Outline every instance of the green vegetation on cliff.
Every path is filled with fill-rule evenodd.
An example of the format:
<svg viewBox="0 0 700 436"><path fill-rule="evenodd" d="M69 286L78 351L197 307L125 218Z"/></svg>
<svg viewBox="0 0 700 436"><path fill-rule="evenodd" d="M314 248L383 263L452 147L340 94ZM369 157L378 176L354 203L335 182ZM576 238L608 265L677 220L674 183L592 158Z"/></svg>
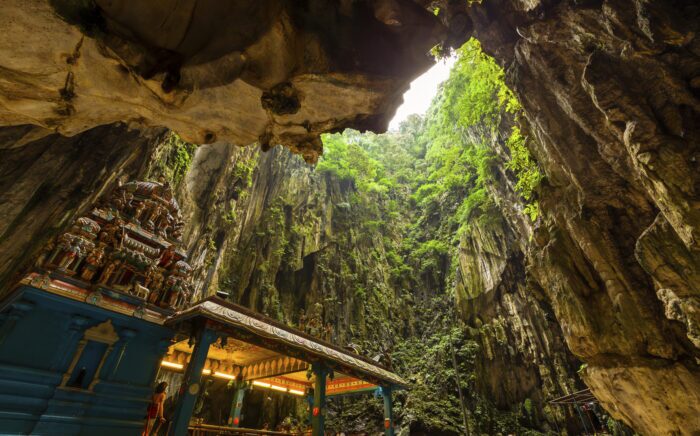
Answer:
<svg viewBox="0 0 700 436"><path fill-rule="evenodd" d="M182 139L174 132L170 132L163 142L160 145L156 151L156 156L153 160L154 166L149 169L148 173L154 176L162 176L175 187L180 184L191 165L195 150L197 146L187 142Z"/></svg>
<svg viewBox="0 0 700 436"><path fill-rule="evenodd" d="M486 221L499 216L488 184L495 180L498 164L512 174L516 189L528 203L526 211L534 221L537 217L535 190L542 176L524 144L526 139L514 121L521 106L503 82L503 70L482 52L477 41L471 40L458 51L456 64L424 117L412 116L395 132L379 135L349 131L324 137L324 155L315 170L327 177L351 183L352 228L360 228L381 241L378 248L384 255L371 264L364 263L364 268L381 268L378 264L385 263L391 273L382 287L418 306L404 316L412 333L402 340L390 341L391 356L397 370L411 380L414 389L402 394L401 414L404 424L414 431L460 433L464 426L457 385L461 387L472 430L487 433L520 431L520 426L529 424L528 413L520 406L502 413L474 389L475 358L480 352L480 341L469 329L454 322L455 303L452 290L461 235L469 231L475 220ZM344 403L330 425L342 429L358 417L360 406ZM373 354L383 349L368 332L360 332L351 339ZM362 283L358 297L372 299L368 293L378 289L376 283ZM339 282L357 283L358 274L338 278ZM498 155L496 147L507 150L509 157L504 163ZM386 313L369 311L366 315L382 317ZM452 351L460 363L452 365Z"/></svg>
<svg viewBox="0 0 700 436"><path fill-rule="evenodd" d="M525 200L534 201L539 171L525 148L526 139L514 122L520 106L503 82L503 72L472 40L457 52L458 61L425 116L411 116L398 131L380 135L350 131L324 136L324 155L313 171L291 155L276 149L255 160L255 168L237 165L233 172L236 180L247 181L232 191L238 213L227 220L235 233L220 270L219 283L238 302L291 324L297 323L300 308L335 326L334 341L342 345L352 345L366 355L391 365L411 382L413 389L397 394L397 413L404 430L432 434L459 434L463 429L465 412L471 430L482 433L512 432L532 423L520 403L509 409L498 410L491 399L476 388L476 361L483 358L481 332L458 322L454 293L461 238L479 223L498 219L498 211L489 186L499 170L507 172ZM381 404L377 399L332 399L328 424L331 430L371 432L381 431Z"/></svg>

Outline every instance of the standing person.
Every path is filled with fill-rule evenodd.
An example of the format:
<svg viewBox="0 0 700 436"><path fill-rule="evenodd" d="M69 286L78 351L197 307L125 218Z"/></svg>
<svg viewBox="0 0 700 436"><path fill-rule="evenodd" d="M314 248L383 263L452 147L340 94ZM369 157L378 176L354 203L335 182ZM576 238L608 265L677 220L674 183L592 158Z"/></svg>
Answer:
<svg viewBox="0 0 700 436"><path fill-rule="evenodd" d="M160 426L165 421L163 413L164 409L163 405L166 398L166 394L167 382L164 381L158 384L152 397L148 409L147 413L146 426L144 430L143 436L149 436L155 422L157 419L159 423L156 429L156 433Z"/></svg>

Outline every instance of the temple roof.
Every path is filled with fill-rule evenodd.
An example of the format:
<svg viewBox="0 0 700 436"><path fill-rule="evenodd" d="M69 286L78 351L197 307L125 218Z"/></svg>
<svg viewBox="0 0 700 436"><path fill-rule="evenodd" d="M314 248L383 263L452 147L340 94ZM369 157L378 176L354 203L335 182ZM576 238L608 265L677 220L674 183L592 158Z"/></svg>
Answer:
<svg viewBox="0 0 700 436"><path fill-rule="evenodd" d="M178 215L180 214L180 207L173 195L172 190L169 184L160 182L135 180L123 184L120 188L130 192L136 196L142 198L146 198L157 201L168 207L169 211Z"/></svg>
<svg viewBox="0 0 700 436"><path fill-rule="evenodd" d="M372 360L319 339L238 305L228 302L217 297L210 297L189 308L177 313L167 320L166 324L186 332L193 322L206 322L208 327L233 338L247 342L261 348L261 352L271 353L275 356L287 356L299 359L309 363L322 362L337 372L340 377L363 380L378 385L398 387L408 387L407 382L397 375ZM298 375L298 369L286 376ZM278 372L279 376L286 375Z"/></svg>

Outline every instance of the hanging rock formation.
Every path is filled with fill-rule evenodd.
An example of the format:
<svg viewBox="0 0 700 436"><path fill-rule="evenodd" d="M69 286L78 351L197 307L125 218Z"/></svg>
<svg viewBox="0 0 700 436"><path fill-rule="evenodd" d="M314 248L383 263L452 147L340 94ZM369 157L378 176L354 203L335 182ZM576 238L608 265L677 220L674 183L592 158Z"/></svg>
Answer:
<svg viewBox="0 0 700 436"><path fill-rule="evenodd" d="M198 144L222 141L244 146L257 141L266 147L284 144L313 162L321 152L320 133L349 127L377 130L385 129L410 81L433 63L428 50L442 39L442 27L432 13L407 0L388 0L371 3L312 0L301 5L293 1L250 1L222 2L201 0L144 2L136 0L103 0L82 2L37 0L15 1L4 2L0 17L4 35L0 45L0 125L33 124L69 137L95 126L122 121L137 126L166 126L178 132L184 139Z"/></svg>

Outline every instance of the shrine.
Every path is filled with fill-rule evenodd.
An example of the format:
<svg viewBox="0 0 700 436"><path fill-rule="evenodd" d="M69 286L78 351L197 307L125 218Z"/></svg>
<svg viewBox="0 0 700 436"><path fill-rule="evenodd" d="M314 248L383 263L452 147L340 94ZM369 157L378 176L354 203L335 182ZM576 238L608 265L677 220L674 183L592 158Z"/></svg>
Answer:
<svg viewBox="0 0 700 436"><path fill-rule="evenodd" d="M215 296L202 295L194 282L181 241L183 226L180 210L166 182L123 183L85 215L43 248L32 271L2 298L0 336L0 429L11 434L69 434L134 435L143 433L146 412L156 383L165 378L173 382L167 399L174 406L171 419L154 433L173 435L198 434L240 434L242 406L249 390L269 390L306 399L312 435L323 435L327 397L363 393L383 396L385 412L384 427L386 435L393 435L392 391L406 387L406 382L376 362L330 343L330 334L323 340ZM235 388L225 425L208 423L192 416L198 398L215 379Z"/></svg>

